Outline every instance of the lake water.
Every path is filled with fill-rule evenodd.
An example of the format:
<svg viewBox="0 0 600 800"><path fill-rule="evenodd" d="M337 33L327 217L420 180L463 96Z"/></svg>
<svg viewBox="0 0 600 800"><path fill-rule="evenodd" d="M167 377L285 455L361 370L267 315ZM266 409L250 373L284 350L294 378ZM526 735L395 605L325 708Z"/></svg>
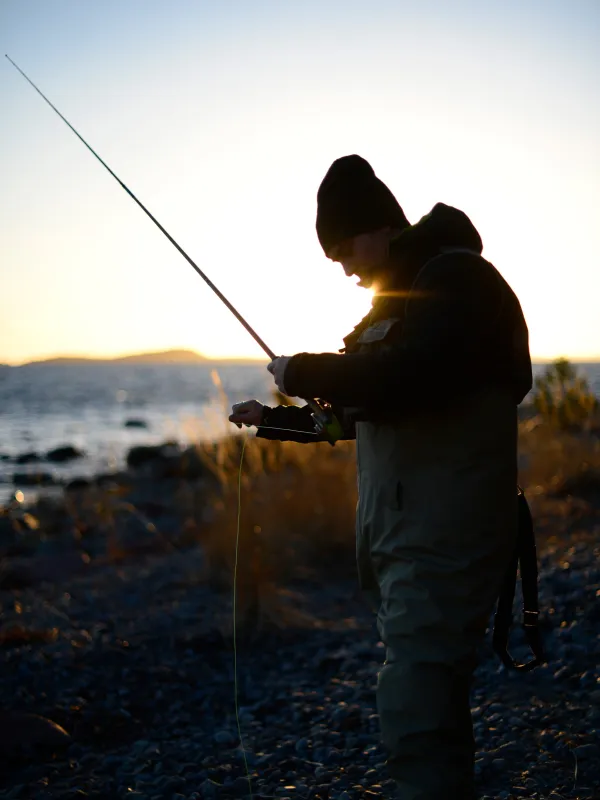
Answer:
<svg viewBox="0 0 600 800"><path fill-rule="evenodd" d="M0 368L0 455L5 457L0 463L0 503L12 494L12 473L40 470L51 472L58 478L68 479L122 468L128 449L134 445L160 443L169 439L185 443L218 437L237 430L226 418L232 403L251 398L272 404L273 379L261 362L244 364L210 362L198 364L37 364ZM13 458L27 452L45 453L50 449L70 443L86 453L86 457L64 465L14 465ZM595 393L600 396L600 363L577 365L579 372L586 376ZM126 420L143 420L147 428L125 427ZM534 365L535 375L544 369L544 365Z"/></svg>

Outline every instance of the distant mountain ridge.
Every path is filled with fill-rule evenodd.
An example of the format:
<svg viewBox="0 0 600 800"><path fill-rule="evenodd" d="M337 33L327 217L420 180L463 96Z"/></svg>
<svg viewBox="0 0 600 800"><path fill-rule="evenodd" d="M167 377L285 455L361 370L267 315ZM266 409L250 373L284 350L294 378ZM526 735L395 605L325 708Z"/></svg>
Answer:
<svg viewBox="0 0 600 800"><path fill-rule="evenodd" d="M77 356L63 356L26 362L20 366L39 365L66 365L114 363L131 364L160 364L171 363L184 364L230 362L243 363L254 359L231 358L213 359L208 358L192 350L182 349L174 349L164 351L140 353L112 358L101 358Z"/></svg>
<svg viewBox="0 0 600 800"><path fill-rule="evenodd" d="M17 366L43 365L111 364L115 363L128 364L163 364L172 363L176 364L227 363L241 364L246 363L263 363L267 358L252 358L234 357L210 358L190 349L171 349L162 351L145 352L115 357L56 356L44 359L36 359L18 364L0 363L0 368L9 368ZM577 358L567 359L575 366L582 364L600 364L600 356L593 358ZM533 358L533 364L538 366L552 363L554 359L540 358Z"/></svg>

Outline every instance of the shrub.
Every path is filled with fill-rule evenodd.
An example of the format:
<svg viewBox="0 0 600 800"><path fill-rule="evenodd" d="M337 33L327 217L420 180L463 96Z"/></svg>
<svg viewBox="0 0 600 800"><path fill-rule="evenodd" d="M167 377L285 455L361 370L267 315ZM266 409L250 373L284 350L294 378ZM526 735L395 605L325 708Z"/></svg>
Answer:
<svg viewBox="0 0 600 800"><path fill-rule="evenodd" d="M547 423L564 430L580 427L590 420L597 413L599 406L598 400L590 389L587 381L583 376L578 376L575 368L567 359L559 358L547 367L543 375L539 376L535 379L532 401L534 407Z"/></svg>

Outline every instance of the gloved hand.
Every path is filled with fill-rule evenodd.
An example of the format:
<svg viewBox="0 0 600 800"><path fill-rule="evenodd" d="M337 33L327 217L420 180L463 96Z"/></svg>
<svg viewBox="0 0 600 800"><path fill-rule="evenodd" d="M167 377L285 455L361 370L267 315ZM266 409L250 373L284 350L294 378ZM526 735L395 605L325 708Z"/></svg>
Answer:
<svg viewBox="0 0 600 800"><path fill-rule="evenodd" d="M260 425L262 421L264 405L254 399L232 405L232 414L227 418L241 429L242 424L248 425Z"/></svg>
<svg viewBox="0 0 600 800"><path fill-rule="evenodd" d="M275 382L280 392L288 396L292 396L286 391L284 384L284 376L286 368L291 358L292 357L281 356L271 361L267 367L268 371L273 374Z"/></svg>

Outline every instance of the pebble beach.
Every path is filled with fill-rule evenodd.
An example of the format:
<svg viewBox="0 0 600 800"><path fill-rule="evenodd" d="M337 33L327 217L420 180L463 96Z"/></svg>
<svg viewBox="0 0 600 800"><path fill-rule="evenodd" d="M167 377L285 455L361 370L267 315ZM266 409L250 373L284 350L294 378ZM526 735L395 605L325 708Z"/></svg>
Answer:
<svg viewBox="0 0 600 800"><path fill-rule="evenodd" d="M395 797L379 742L374 690L384 651L372 615L351 580L332 583L299 582L281 592L278 602L290 611L290 623L282 627L265 618L252 636L238 634L234 654L232 625L233 595L213 589L200 579L204 565L201 547L186 546L110 564L92 558L54 579L0 591L2 630L0 694L2 701L2 797L29 800L143 798L147 800L198 800L202 798L296 798L306 800L352 800ZM599 680L600 509L587 504L555 519L543 517L544 541L540 543L540 605L549 663L525 675L505 671L486 641L473 692L472 711L478 751L475 767L481 796L493 800L559 798L586 800L600 797L600 687ZM18 749L20 713L39 714L61 728L40 732L38 746ZM236 718L234 668L236 661L239 731ZM524 655L517 630L515 653Z"/></svg>

